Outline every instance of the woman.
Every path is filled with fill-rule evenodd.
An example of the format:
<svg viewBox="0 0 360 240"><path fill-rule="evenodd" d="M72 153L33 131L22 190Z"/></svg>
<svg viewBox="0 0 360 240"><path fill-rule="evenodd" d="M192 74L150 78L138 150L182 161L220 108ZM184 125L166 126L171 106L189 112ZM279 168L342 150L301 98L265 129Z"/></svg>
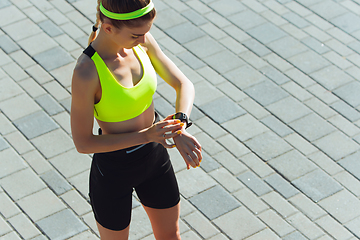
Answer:
<svg viewBox="0 0 360 240"><path fill-rule="evenodd" d="M190 124L187 118L190 114L194 98L194 86L165 55L149 32L156 14L153 3L149 0L103 0L98 2L97 20L89 40L89 46L79 58L73 74L72 87L71 125L74 143L78 151L85 154L94 153L90 175L90 199L101 239L128 239L131 210L132 191L135 190L150 219L156 239L180 239L178 222L180 209L179 202L179 190L166 148L176 147L184 159L188 169L199 166L202 159L201 147L197 140L185 130ZM152 98L156 88L156 72L176 90L176 114L171 115L160 121L155 111ZM98 135L93 135L92 131L94 115L100 127ZM165 140L173 138L175 145L168 144ZM96 32L99 27L99 33L96 38Z"/></svg>

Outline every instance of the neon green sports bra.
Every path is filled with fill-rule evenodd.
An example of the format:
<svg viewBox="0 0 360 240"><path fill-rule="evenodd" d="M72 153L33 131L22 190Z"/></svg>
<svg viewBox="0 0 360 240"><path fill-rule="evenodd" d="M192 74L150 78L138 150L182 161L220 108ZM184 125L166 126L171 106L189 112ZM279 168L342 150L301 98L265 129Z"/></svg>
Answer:
<svg viewBox="0 0 360 240"><path fill-rule="evenodd" d="M90 44L89 47L83 51L87 55L94 61L100 81L102 91L102 95L100 101L94 105L94 115L98 120L106 122L118 122L128 120L137 117L147 109L152 104L153 98L157 85L157 80L156 73L147 54L141 46L139 45L133 48L142 66L143 75L139 82L135 86L128 88L121 85L110 71L104 62L95 50L94 50Z"/></svg>

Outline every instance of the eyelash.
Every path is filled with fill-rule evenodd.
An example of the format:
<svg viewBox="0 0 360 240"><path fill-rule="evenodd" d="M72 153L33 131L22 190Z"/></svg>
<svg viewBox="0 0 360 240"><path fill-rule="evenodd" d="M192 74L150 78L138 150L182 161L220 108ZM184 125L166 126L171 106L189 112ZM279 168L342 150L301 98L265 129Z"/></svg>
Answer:
<svg viewBox="0 0 360 240"><path fill-rule="evenodd" d="M133 40L134 39L140 38L137 36L132 36Z"/></svg>

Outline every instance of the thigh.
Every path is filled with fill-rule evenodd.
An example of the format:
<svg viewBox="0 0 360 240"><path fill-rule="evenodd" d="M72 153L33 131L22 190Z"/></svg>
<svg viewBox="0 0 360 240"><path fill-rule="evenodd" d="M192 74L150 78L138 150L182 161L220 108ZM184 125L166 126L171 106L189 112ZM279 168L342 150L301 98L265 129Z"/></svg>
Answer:
<svg viewBox="0 0 360 240"><path fill-rule="evenodd" d="M174 171L168 156L166 149L164 154L156 154L155 156L162 159L157 159L155 165L150 167L153 168L152 172L144 182L134 188L140 200L143 205L151 208L162 209L170 208L178 204L180 200L179 188L177 182ZM150 158L149 161L153 161Z"/></svg>
<svg viewBox="0 0 360 240"><path fill-rule="evenodd" d="M96 221L100 236L101 240L128 240L129 234L129 226L124 229L125 230L117 231L111 230L104 227L97 222Z"/></svg>
<svg viewBox="0 0 360 240"><path fill-rule="evenodd" d="M149 217L153 230L154 235L157 240L176 240L180 239L179 221L180 209L180 202L174 206L170 208L164 209L157 209L143 206Z"/></svg>

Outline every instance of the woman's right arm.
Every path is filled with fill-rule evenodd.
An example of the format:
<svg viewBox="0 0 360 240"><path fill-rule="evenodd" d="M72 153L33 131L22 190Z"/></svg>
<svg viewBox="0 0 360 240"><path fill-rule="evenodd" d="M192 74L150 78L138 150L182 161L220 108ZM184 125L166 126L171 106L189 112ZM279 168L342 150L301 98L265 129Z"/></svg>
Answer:
<svg viewBox="0 0 360 240"><path fill-rule="evenodd" d="M95 95L99 86L98 75L94 63L89 59L83 59L77 63L77 65L74 70L71 89L72 90L71 117L71 127L74 144L78 152L87 154L91 153L108 152L126 148L133 146L150 142L158 142L167 147L173 147L165 142L164 134L180 128L179 122L175 120L171 120L161 121L155 124L150 127L137 132L118 134L94 135L92 131L93 129L94 118L93 113ZM173 138L177 133L166 134L166 138Z"/></svg>

